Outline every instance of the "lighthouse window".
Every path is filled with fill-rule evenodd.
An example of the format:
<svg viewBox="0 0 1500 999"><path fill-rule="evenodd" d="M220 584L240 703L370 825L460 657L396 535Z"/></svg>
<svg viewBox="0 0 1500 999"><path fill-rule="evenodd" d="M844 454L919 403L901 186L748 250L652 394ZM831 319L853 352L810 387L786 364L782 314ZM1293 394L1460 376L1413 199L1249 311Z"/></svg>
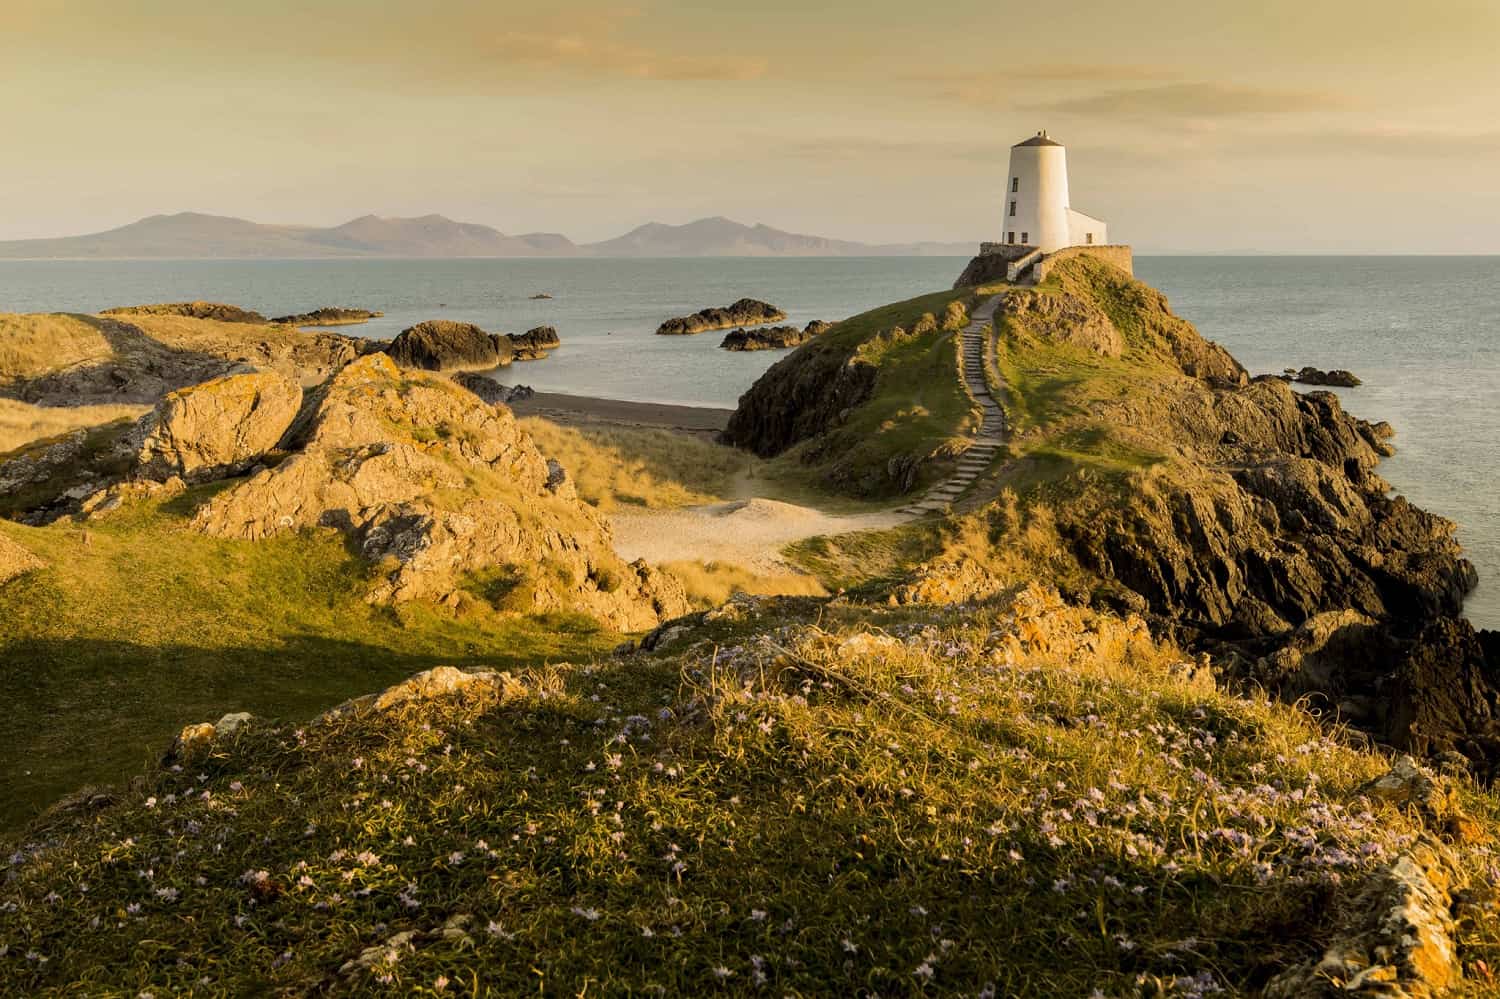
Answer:
<svg viewBox="0 0 1500 999"><path fill-rule="evenodd" d="M1019 191L1019 177L1013 177L1011 190L1013 194Z"/></svg>
<svg viewBox="0 0 1500 999"><path fill-rule="evenodd" d="M1009 213L1011 217L1015 217L1017 213L1017 201L1011 201L1009 207Z"/></svg>
<svg viewBox="0 0 1500 999"><path fill-rule="evenodd" d="M1021 244L1029 244L1029 232L1021 232Z"/></svg>
<svg viewBox="0 0 1500 999"><path fill-rule="evenodd" d="M1008 243L1012 245L1016 243L1016 233L1013 231L1009 231L1007 234L1007 239Z"/></svg>
<svg viewBox="0 0 1500 999"><path fill-rule="evenodd" d="M1086 234L1086 243L1090 245L1094 244L1094 233L1090 232Z"/></svg>

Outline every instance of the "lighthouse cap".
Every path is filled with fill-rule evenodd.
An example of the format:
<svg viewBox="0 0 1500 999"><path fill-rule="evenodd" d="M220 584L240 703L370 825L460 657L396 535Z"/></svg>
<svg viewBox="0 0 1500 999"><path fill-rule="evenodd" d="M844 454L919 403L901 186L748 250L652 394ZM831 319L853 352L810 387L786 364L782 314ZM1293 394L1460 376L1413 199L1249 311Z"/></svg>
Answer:
<svg viewBox="0 0 1500 999"><path fill-rule="evenodd" d="M1050 138L1045 130L1041 130L1034 136L1017 144L1012 148L1046 146L1062 146L1062 143L1056 141Z"/></svg>

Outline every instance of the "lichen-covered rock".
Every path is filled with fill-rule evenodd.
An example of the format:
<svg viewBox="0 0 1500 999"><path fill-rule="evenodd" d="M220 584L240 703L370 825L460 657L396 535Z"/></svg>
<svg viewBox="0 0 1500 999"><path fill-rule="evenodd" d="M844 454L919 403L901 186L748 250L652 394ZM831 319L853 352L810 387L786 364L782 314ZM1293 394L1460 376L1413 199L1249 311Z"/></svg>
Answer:
<svg viewBox="0 0 1500 999"><path fill-rule="evenodd" d="M1385 999L1433 999L1444 995L1463 978L1454 938L1452 859L1442 845L1425 839L1367 880L1364 888L1340 918L1337 932L1320 960L1296 966L1275 977L1264 990L1268 999L1315 999L1348 996L1381 997Z"/></svg>
<svg viewBox="0 0 1500 999"><path fill-rule="evenodd" d="M297 415L302 399L302 388L275 372L247 371L232 374L168 394L140 424L141 443L136 456L139 475L159 481L177 475L192 482L238 474L277 445Z"/></svg>
<svg viewBox="0 0 1500 999"><path fill-rule="evenodd" d="M200 756L212 749L215 743L230 737L253 721L255 717L246 711L224 714L217 722L189 724L183 728L163 758L163 765L181 763Z"/></svg>
<svg viewBox="0 0 1500 999"><path fill-rule="evenodd" d="M488 405L447 378L420 372L401 372L386 355L374 354L347 366L323 391L308 421L288 441L295 451L286 460L215 496L195 513L194 528L218 536L254 539L291 529L329 525L346 532L378 572L368 599L389 604L423 599L458 606L477 597L465 588L473 574L503 574L510 580L504 606L524 611L581 611L618 630L641 630L689 609L679 582L641 562L626 565L613 552L606 520L574 495L506 409Z"/></svg>
<svg viewBox="0 0 1500 999"><path fill-rule="evenodd" d="M0 586L29 572L45 567L45 563L26 549L3 535L0 535Z"/></svg>
<svg viewBox="0 0 1500 999"><path fill-rule="evenodd" d="M486 670L468 671L449 666L440 666L419 673L378 693L351 699L324 713L318 721L324 721L358 710L387 711L405 704L461 694L493 694L503 702L518 699L526 693L524 686L509 673Z"/></svg>
<svg viewBox="0 0 1500 999"><path fill-rule="evenodd" d="M515 350L509 337L491 334L472 324L443 320L429 320L403 330L385 350L400 367L437 371L478 371L489 370L511 363Z"/></svg>
<svg viewBox="0 0 1500 999"><path fill-rule="evenodd" d="M707 308L688 316L674 318L661 323L656 332L660 335L688 335L713 330L778 322L786 318L784 311L773 305L759 300L744 298L724 308Z"/></svg>

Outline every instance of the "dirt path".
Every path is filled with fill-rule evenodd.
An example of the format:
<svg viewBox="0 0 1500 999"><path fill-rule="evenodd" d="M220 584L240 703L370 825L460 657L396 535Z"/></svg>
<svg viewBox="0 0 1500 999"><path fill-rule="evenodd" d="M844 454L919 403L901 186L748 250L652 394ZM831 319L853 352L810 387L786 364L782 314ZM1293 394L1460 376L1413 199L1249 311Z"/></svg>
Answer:
<svg viewBox="0 0 1500 999"><path fill-rule="evenodd" d="M790 543L810 537L889 527L910 519L894 511L846 516L831 515L806 507L759 498L674 510L617 512L611 516L617 554L628 560L643 558L652 563L687 560L728 562L757 572L770 574L802 571L785 561L779 551Z"/></svg>

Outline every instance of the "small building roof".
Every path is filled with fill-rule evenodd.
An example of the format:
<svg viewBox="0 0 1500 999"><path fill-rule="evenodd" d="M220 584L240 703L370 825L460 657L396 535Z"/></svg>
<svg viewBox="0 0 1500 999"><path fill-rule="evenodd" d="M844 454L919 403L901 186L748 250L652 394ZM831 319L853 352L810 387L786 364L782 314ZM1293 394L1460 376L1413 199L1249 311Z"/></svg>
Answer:
<svg viewBox="0 0 1500 999"><path fill-rule="evenodd" d="M1063 144L1052 139L1048 136L1046 131L1042 130L1031 138L1016 144L1013 148L1026 147L1051 146L1062 146Z"/></svg>

